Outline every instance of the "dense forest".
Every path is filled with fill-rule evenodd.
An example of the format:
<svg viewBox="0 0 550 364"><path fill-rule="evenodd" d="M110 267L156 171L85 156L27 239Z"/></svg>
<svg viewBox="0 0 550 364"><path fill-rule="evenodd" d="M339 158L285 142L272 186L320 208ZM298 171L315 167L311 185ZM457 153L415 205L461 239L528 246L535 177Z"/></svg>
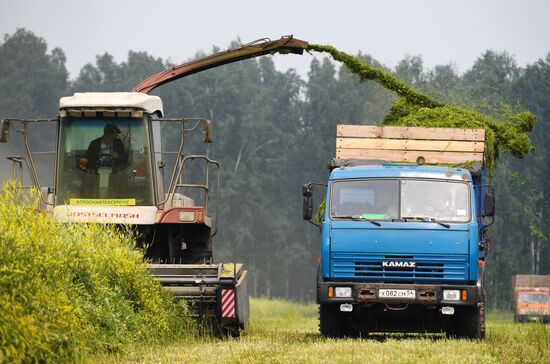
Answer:
<svg viewBox="0 0 550 364"><path fill-rule="evenodd" d="M301 219L301 185L308 181L323 181L327 176L326 162L334 155L336 123L379 124L395 99L394 95L370 81L360 84L358 78L326 58L312 58L307 80L302 79L294 70L279 72L269 56L216 68L161 87L152 93L163 98L166 116L206 117L214 121L215 140L209 147L196 145L197 152L205 152L222 163L222 228L214 243L216 261L230 260L245 262L251 274L253 295L308 301L314 300L316 261L319 235L317 229ZM550 55L524 67L519 67L512 56L505 52L486 51L461 75L452 65L442 65L425 70L421 56L407 57L390 70L365 53L358 55L364 62L387 70L428 95L446 102L469 105L489 114L501 112L504 104L529 110L538 117L531 138L537 150L521 160L502 154L493 179L497 201L497 216L491 229L487 281L489 307L509 308L512 302L511 275L518 273L550 274L550 245L547 228L550 224L549 183L545 180L550 173L550 133L546 127L550 120ZM82 91L128 91L146 76L170 66L169 62L144 52L129 52L127 60L118 64L110 54L98 55L94 63L85 65L75 79L70 79L65 66L66 58L62 49L49 50L45 40L26 30L21 29L5 36L0 46L0 117L56 117L59 97ZM9 145L0 145L0 180L7 180L12 173L4 158L8 155L23 152L14 139ZM52 150L54 134L51 130L30 134L34 149ZM41 172L51 173L47 164L42 164ZM165 145L172 144L168 134Z"/></svg>

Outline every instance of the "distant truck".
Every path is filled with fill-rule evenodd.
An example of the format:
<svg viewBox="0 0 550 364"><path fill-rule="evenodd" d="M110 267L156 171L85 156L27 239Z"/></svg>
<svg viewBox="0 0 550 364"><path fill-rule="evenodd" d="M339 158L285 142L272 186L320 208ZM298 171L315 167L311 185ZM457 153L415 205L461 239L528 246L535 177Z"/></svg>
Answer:
<svg viewBox="0 0 550 364"><path fill-rule="evenodd" d="M312 190L317 183L307 183L303 186L304 218L318 225L321 231L321 256L318 272L317 301L320 306L320 333L327 337L353 336L373 332L445 332L454 337L483 339L485 335L485 304L483 277L487 249L486 228L491 224L494 213L494 197L488 183L488 173L485 167L485 131L481 129L417 128L409 127L383 127L359 125L338 125L336 158L329 162L330 171L324 210L318 221L313 220Z"/></svg>
<svg viewBox="0 0 550 364"><path fill-rule="evenodd" d="M515 275L512 282L514 291L515 317L515 322L537 321L541 321L546 323L550 322L550 275Z"/></svg>

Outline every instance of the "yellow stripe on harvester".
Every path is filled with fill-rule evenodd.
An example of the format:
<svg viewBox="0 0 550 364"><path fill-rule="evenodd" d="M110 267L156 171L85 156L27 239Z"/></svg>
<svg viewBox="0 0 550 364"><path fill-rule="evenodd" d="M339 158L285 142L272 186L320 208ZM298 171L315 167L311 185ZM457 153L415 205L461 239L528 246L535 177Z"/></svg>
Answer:
<svg viewBox="0 0 550 364"><path fill-rule="evenodd" d="M71 198L69 202L70 205L76 205L99 206L136 206L136 199L132 198L133 199L95 199L75 198Z"/></svg>

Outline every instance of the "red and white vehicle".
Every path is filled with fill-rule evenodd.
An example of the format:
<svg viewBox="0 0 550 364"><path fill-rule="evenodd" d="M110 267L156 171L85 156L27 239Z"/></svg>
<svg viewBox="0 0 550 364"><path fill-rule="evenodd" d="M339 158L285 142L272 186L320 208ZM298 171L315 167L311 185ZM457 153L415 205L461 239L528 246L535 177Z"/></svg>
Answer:
<svg viewBox="0 0 550 364"><path fill-rule="evenodd" d="M278 52L302 54L308 43L286 35L275 42L264 38L241 47L191 61L154 74L142 81L130 92L78 93L60 100L58 117L42 120L18 119L3 119L0 128L0 142L7 142L11 130L22 134L28 157L10 157L15 166L27 164L33 185L41 191L41 210L53 216L57 221L79 223L105 223L128 226L136 231L136 245L144 250L152 275L176 296L187 300L200 320L211 324L216 331L238 335L240 330L246 327L249 316L248 274L241 263L213 263L213 238L218 233L219 215L220 164L205 155L183 153L187 138L195 131L201 131L205 143L212 142L211 121L199 118L165 118L161 98L147 94L158 86L189 75L232 62ZM54 181L52 188L42 187L28 138L28 127L34 123L54 122L57 136ZM170 149L163 146L161 133L168 123L172 126L170 146L178 145L173 139L179 137L179 148ZM188 181L192 170L203 179L193 182ZM167 171L167 160L172 159L173 171Z"/></svg>
<svg viewBox="0 0 550 364"><path fill-rule="evenodd" d="M129 226L136 232L136 245L144 250L152 274L176 296L188 300L198 318L212 326L217 331L235 334L246 327L249 317L247 272L241 264L212 262L212 238L217 234L220 179L219 174L219 163L203 155L184 155L183 146L187 135L194 130L202 131L206 142L210 142L211 122L205 119L162 119L163 107L159 97L138 93L122 93L80 93L60 99L59 118L51 120L57 131L57 141L54 183L53 188L41 188L42 196L41 210L61 222L84 223L104 223ZM166 123L178 125L181 132L180 148L173 151L165 150L161 143L160 131ZM201 163L203 180L197 183L187 183L182 178L190 163ZM4 129L9 130L11 124L21 123L24 139L28 146L27 126L40 121L11 119L3 123ZM231 315L224 315L221 304L222 291L231 293ZM168 176L164 175L166 155L175 157L173 172ZM116 130L116 142L106 143L105 138L107 128ZM31 175L37 176L32 151L28 148L28 158ZM91 151L95 143L100 145L95 154Z"/></svg>

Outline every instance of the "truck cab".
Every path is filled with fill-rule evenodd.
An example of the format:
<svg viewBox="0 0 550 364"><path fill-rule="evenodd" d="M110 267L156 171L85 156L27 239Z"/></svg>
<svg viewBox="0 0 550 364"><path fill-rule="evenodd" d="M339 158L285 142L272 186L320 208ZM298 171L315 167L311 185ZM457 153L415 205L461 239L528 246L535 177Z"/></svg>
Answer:
<svg viewBox="0 0 550 364"><path fill-rule="evenodd" d="M487 243L485 238L486 217L492 216L494 204L486 186L487 171L479 165L475 168L467 168L366 160L344 161L332 160L327 187L325 209L319 222L321 244L317 288L317 301L320 306L320 330L322 335L330 337L352 336L359 333L382 332L446 332L454 336L482 339L485 333L483 279ZM311 193L312 184L304 186L305 214Z"/></svg>
<svg viewBox="0 0 550 364"><path fill-rule="evenodd" d="M517 291L516 312L515 320L518 322L535 321L541 321L545 323L550 322L550 289L537 288L535 289L525 289Z"/></svg>

